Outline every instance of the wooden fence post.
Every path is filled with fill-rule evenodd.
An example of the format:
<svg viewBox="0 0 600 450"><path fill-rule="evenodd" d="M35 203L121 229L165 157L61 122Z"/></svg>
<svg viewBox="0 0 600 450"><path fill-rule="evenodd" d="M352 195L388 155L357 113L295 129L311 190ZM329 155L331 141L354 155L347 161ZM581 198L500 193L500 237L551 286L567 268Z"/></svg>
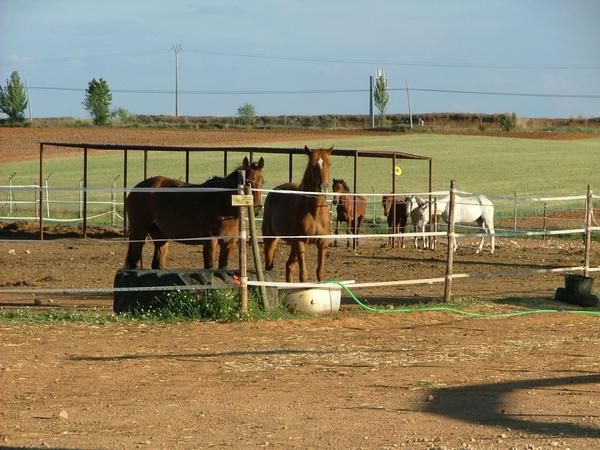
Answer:
<svg viewBox="0 0 600 450"><path fill-rule="evenodd" d="M453 266L454 243L455 237L455 225L454 221L455 199L455 180L451 180L449 201L448 206L448 230L447 237L448 241L447 262L445 285L444 300L446 302L450 301L451 297L452 284Z"/></svg>
<svg viewBox="0 0 600 450"><path fill-rule="evenodd" d="M240 284L240 292L241 310L243 314L247 314L248 310L248 294L247 259L247 246L246 217L246 207L240 206L239 213L239 227L240 231L239 242L239 268L240 274L239 278ZM241 195L244 193L245 175L245 171L241 170L238 173L238 188L237 193Z"/></svg>
<svg viewBox="0 0 600 450"><path fill-rule="evenodd" d="M593 211L593 205L592 200L593 198L591 185L588 185L587 188L586 211L585 230L584 253L584 276L589 276L590 255L591 245L591 231Z"/></svg>
<svg viewBox="0 0 600 450"><path fill-rule="evenodd" d="M514 191L514 231L517 231L517 211L518 205L517 207L518 202L517 193L518 192Z"/></svg>
<svg viewBox="0 0 600 450"><path fill-rule="evenodd" d="M431 216L432 205L431 202L429 208L431 220L430 221L431 226L429 227L431 231L438 232L438 208L437 197L433 199L433 216ZM431 250L435 250L437 243L437 236L430 236L429 241L430 245L429 246Z"/></svg>
<svg viewBox="0 0 600 450"><path fill-rule="evenodd" d="M251 247L252 248L254 264L258 282L265 282L257 235L256 232L256 226L254 212L254 206L252 205L248 207L248 217ZM270 303L266 287L265 285L259 285L259 290L265 312L270 310ZM244 193L247 195L251 195L251 187L248 183L244 188Z"/></svg>
<svg viewBox="0 0 600 450"><path fill-rule="evenodd" d="M547 204L548 203L544 202L543 213L543 229L544 235L543 233L542 239L544 240L546 239L547 223Z"/></svg>

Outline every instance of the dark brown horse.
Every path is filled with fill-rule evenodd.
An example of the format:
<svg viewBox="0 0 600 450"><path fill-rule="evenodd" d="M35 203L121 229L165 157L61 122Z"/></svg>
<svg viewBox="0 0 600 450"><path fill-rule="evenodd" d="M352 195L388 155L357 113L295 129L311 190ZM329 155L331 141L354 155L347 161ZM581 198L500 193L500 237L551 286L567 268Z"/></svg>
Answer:
<svg viewBox="0 0 600 450"><path fill-rule="evenodd" d="M336 210L337 214L334 234L338 234L340 223L346 223L346 234L352 233L357 235L366 212L366 200L364 196L340 195L333 196L333 205L337 205ZM339 194L350 193L350 189L347 183L342 179L337 179L333 178L332 191ZM347 247L351 245L349 238L347 241ZM337 246L337 240L334 240L334 246ZM356 246L358 246L358 240L356 240Z"/></svg>
<svg viewBox="0 0 600 450"><path fill-rule="evenodd" d="M382 204L384 211L384 216L387 216L387 221L390 233L395 234L404 233L405 231L407 222L410 215L411 203L411 198L398 195L383 195L382 200ZM397 237L396 242L400 241L400 246L404 249L404 237ZM390 246L394 246L394 237L390 237L388 241Z"/></svg>
<svg viewBox="0 0 600 450"><path fill-rule="evenodd" d="M315 192L315 195L278 192L270 192L265 200L262 230L265 256L265 270L272 270L274 265L274 255L280 238L291 244L290 254L286 264L286 281L291 282L296 264L299 266L299 278L302 283L308 280L305 256L307 244L313 243L317 246L318 252L317 280L322 281L324 274L324 267L328 240L318 236L331 234L330 214L325 194L329 183L330 171L330 158L333 148L312 150L305 146L305 151L309 158L307 166L300 184L288 183L280 185L275 189L293 191ZM301 236L296 239L292 236Z"/></svg>
<svg viewBox="0 0 600 450"><path fill-rule="evenodd" d="M258 163L250 163L248 158L244 158L242 166L225 177L214 177L199 185L191 184L161 176L146 179L135 186L126 199L126 206L129 222L129 243L125 266L126 269L142 268L142 250L147 234L151 236L154 242L153 269L164 269L168 253L169 240L173 240L186 244L203 246L204 268L213 268L218 243L220 247L219 268L227 268L229 254L234 250L239 232L239 208L231 206L231 197L238 184L238 170L243 169L246 174L246 182L251 184L252 188L261 189L264 183L262 172L265 160L261 157ZM255 212L258 213L261 207L261 193L253 190ZM198 191L189 191L184 188L218 188L214 190ZM153 188L158 191L149 191Z"/></svg>

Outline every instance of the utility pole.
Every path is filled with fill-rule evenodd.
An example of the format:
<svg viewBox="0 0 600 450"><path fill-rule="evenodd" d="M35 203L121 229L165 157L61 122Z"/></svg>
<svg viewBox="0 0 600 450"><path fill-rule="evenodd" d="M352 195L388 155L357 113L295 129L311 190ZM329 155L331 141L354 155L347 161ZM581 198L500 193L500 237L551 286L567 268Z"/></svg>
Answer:
<svg viewBox="0 0 600 450"><path fill-rule="evenodd" d="M374 115L373 94L374 96L374 80L372 74L370 77L369 102L369 126L372 130L375 126Z"/></svg>
<svg viewBox="0 0 600 450"><path fill-rule="evenodd" d="M32 117L31 102L28 87L27 81L25 80L24 79L26 92L27 97L27 101L29 117L29 122L32 123Z"/></svg>
<svg viewBox="0 0 600 450"><path fill-rule="evenodd" d="M175 64L176 62L175 69L175 116L178 117L179 107L178 102L179 104L179 98L178 100L179 94L179 54L183 47L179 44L175 44L172 48L175 54Z"/></svg>
<svg viewBox="0 0 600 450"><path fill-rule="evenodd" d="M408 82L409 81L405 80L406 85L406 89L408 104L409 117L410 125L411 130L413 127L412 111L412 107L411 103L409 87Z"/></svg>

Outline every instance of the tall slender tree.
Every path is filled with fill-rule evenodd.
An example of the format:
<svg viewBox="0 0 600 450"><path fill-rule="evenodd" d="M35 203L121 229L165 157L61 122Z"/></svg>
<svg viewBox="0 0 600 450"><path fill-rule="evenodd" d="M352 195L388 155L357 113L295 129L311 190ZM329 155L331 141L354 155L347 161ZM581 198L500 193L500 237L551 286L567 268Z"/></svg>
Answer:
<svg viewBox="0 0 600 450"><path fill-rule="evenodd" d="M9 122L23 122L25 118L24 112L28 104L28 99L26 90L20 79L18 72L14 71L9 78L5 87L0 86L0 111L4 112L9 118Z"/></svg>
<svg viewBox="0 0 600 450"><path fill-rule="evenodd" d="M111 117L110 108L112 100L112 96L107 82L101 78L97 81L95 78L90 81L87 89L86 90L86 97L82 103L93 119L95 125L104 125L108 123Z"/></svg>
<svg viewBox="0 0 600 450"><path fill-rule="evenodd" d="M380 118L380 125L383 125L385 118L385 114L387 106L389 99L389 95L387 91L387 81L385 77L384 71L382 69L378 69L376 74L374 91L373 95L374 103L379 112Z"/></svg>

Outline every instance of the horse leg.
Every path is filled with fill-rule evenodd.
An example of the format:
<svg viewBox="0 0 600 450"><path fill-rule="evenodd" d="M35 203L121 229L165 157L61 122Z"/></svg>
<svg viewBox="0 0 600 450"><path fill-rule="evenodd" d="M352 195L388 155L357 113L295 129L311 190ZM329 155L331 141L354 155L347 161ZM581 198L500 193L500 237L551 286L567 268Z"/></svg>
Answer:
<svg viewBox="0 0 600 450"><path fill-rule="evenodd" d="M413 232L417 233L419 232L423 233L425 228L420 225L413 225ZM415 249L419 249L419 237L418 235L414 237L414 247ZM423 238L423 249L425 248L425 244L424 237Z"/></svg>
<svg viewBox="0 0 600 450"><path fill-rule="evenodd" d="M125 269L143 269L142 258L142 252L146 237L150 230L139 226L139 223L130 220L129 227L129 240L127 254L126 256Z"/></svg>
<svg viewBox="0 0 600 450"><path fill-rule="evenodd" d="M143 239L137 239L130 235L130 241L128 247L126 258L125 269L142 269L142 251L144 243Z"/></svg>
<svg viewBox="0 0 600 450"><path fill-rule="evenodd" d="M297 244L295 241L291 243L291 247L290 254L286 263L286 282L293 282L295 267L298 262L298 253Z"/></svg>
<svg viewBox="0 0 600 450"><path fill-rule="evenodd" d="M404 240L404 236L406 225L405 223L401 223L399 227L399 233L403 234L402 235L399 239L400 239L400 248L405 248Z"/></svg>
<svg viewBox="0 0 600 450"><path fill-rule="evenodd" d="M203 261L205 269L213 269L214 265L215 256L217 249L218 240L213 238L203 244Z"/></svg>
<svg viewBox="0 0 600 450"><path fill-rule="evenodd" d="M166 266L166 260L168 253L169 248L168 245L168 241L164 235L154 226L150 232L154 245L154 250L151 268L154 269L164 269Z"/></svg>
<svg viewBox="0 0 600 450"><path fill-rule="evenodd" d="M350 218L346 223L346 233L347 235L352 234L353 230L352 232L353 227ZM346 247L349 248L350 246L350 240L348 237L346 243L347 244Z"/></svg>
<svg viewBox="0 0 600 450"><path fill-rule="evenodd" d="M265 271L273 270L274 264L274 258L275 252L277 248L278 243L278 239L274 238L263 238L264 246Z"/></svg>
<svg viewBox="0 0 600 450"><path fill-rule="evenodd" d="M166 262L169 250L169 245L168 241L162 240L164 241L154 241L154 250L152 264L152 269L161 269L161 270L166 268Z"/></svg>
<svg viewBox="0 0 600 450"><path fill-rule="evenodd" d="M356 226L354 232L354 234L358 235L358 230L359 230L363 220L364 216L363 217L362 215L357 218ZM354 238L355 244L355 248L358 248L359 244L359 240L358 238Z"/></svg>
<svg viewBox="0 0 600 450"><path fill-rule="evenodd" d="M422 225L421 227L422 241L423 245L423 249L428 249L430 246L430 242L429 242L431 238L425 236L425 233L431 231L431 227L428 223L427 225Z"/></svg>
<svg viewBox="0 0 600 450"><path fill-rule="evenodd" d="M229 255L235 250L236 246L236 239L230 239L226 241L221 239L219 242L220 249L219 258L219 269L227 269Z"/></svg>
<svg viewBox="0 0 600 450"><path fill-rule="evenodd" d="M484 222L482 218L481 217L476 220L476 222L478 226L481 230L482 234L486 233L486 227ZM484 243L484 239L485 237L486 236L482 235L477 249L476 254L480 254L482 251Z"/></svg>
<svg viewBox="0 0 600 450"><path fill-rule="evenodd" d="M298 264L299 274L299 278L300 282L306 282L308 279L308 271L306 265L306 242L302 240L298 240L295 244L296 251L295 251Z"/></svg>
<svg viewBox="0 0 600 450"><path fill-rule="evenodd" d="M319 282L323 281L324 276L325 272L325 264L327 243L327 239L320 239L317 243L318 252L317 261L317 266L316 275Z"/></svg>
<svg viewBox="0 0 600 450"><path fill-rule="evenodd" d="M337 235L339 231L339 226L340 222L339 218L337 218L335 227L334 234ZM334 247L337 247L337 239L334 239L333 244Z"/></svg>

